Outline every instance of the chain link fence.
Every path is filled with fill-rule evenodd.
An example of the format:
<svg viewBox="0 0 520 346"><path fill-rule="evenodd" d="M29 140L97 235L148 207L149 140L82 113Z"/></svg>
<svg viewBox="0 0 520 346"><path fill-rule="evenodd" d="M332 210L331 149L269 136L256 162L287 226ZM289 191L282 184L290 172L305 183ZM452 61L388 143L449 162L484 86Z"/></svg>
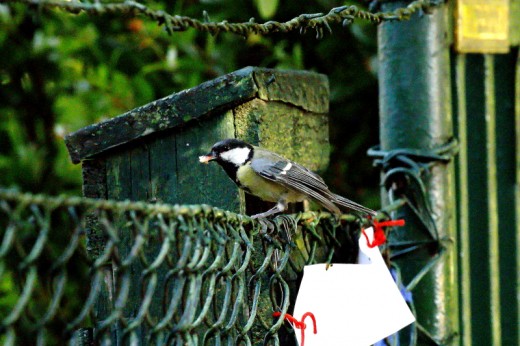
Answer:
<svg viewBox="0 0 520 346"><path fill-rule="evenodd" d="M254 222L246 217L205 206L175 206L24 194L0 189L0 337L0 341L8 345L51 344L88 344L94 341L103 344L247 344L283 344L292 337L290 328L283 328L283 318L272 318L275 311L285 314L294 298L304 265L324 261L355 262L360 223L354 216L346 216L339 222L324 214L309 213L277 217L271 222Z"/></svg>

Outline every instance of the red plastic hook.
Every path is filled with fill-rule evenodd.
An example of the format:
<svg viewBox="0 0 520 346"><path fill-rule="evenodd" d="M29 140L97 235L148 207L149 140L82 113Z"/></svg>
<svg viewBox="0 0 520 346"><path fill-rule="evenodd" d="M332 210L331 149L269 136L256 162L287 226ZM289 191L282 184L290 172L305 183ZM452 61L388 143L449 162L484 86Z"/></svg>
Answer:
<svg viewBox="0 0 520 346"><path fill-rule="evenodd" d="M317 326L315 317L313 313L311 312L307 312L303 314L301 321L299 321L291 315L289 314L285 314L284 319L288 321L293 324L295 328L300 329L301 329L301 346L304 346L304 338L305 336L304 331L306 327L305 323L304 322L307 317L309 317L312 319L313 327L313 333L317 335ZM272 317L277 317L281 316L281 312L274 312Z"/></svg>
<svg viewBox="0 0 520 346"><path fill-rule="evenodd" d="M366 239L368 248L373 248L381 245L386 242L386 237L384 232L383 227L396 226L405 226L405 219L399 219L397 220L389 220L380 222L376 221L373 221L372 224L374 228L374 238L372 242L370 242L364 228L362 228L362 232Z"/></svg>

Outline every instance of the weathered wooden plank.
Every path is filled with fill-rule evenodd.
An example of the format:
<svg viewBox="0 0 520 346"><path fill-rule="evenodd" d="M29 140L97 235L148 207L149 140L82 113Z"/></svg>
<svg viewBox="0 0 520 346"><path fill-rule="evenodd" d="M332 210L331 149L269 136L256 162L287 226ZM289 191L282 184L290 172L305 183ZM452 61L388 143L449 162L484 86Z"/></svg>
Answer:
<svg viewBox="0 0 520 346"><path fill-rule="evenodd" d="M129 153L114 153L113 155L107 158L107 163L106 167L107 171L107 195L108 199L113 199L120 200L131 199L132 195L131 182L131 163Z"/></svg>
<svg viewBox="0 0 520 346"><path fill-rule="evenodd" d="M152 172L151 167L151 145L150 140L146 141L140 141L129 150L130 159L131 175L132 199L139 201L149 201L152 197L152 181L156 180L152 173L159 174L162 172L156 171ZM134 318L143 303L142 294L146 289L148 283L149 277L145 278L142 274L146 269L145 265L140 260L133 262L131 274L133 284L129 291L128 302L125 308L126 317ZM148 313L151 318L158 319L163 317L162 295L165 278L168 270L164 265L156 270L157 276L157 286L148 310ZM149 228L146 238L146 243L143 248L142 252L148 263L152 263L159 254L162 246L161 236L157 228ZM120 234L122 241L119 248L126 254L130 253L135 241L135 234L128 229L124 234ZM140 344L146 344L146 336L148 332L148 327L143 323L135 330ZM172 161L171 156L162 158L162 161ZM135 229L135 233L141 230Z"/></svg>
<svg viewBox="0 0 520 346"><path fill-rule="evenodd" d="M107 159L107 194L110 199L124 200L128 199L138 201L145 201L149 198L150 182L149 158L148 147L145 143L139 143L124 151L116 152ZM131 280L133 284L130 287L124 311L125 317L132 319L136 314L139 309L141 303L142 277L141 273L145 268L139 260L135 260L131 265ZM133 227L140 227L137 225L128 225L124 217L118 226L118 234L120 241L118 248L119 253L123 261L130 254L139 229ZM160 244L154 243L144 246L144 255L152 259ZM138 327L136 331L137 336L141 343L145 342L144 337L146 334L146 326L143 324ZM115 337L119 340L122 336L122 327L116 324L113 328ZM112 275L118 276L118 268L114 265ZM114 292L117 292L117 288L114 288Z"/></svg>
<svg viewBox="0 0 520 346"><path fill-rule="evenodd" d="M114 118L100 123L88 126L68 135L65 139L72 161L77 164L82 160L133 140L141 138L157 132L173 128L197 118L230 109L253 98L258 97L267 101L279 101L290 104L311 112L322 113L328 112L328 84L326 76L319 74L303 71L280 71L267 69L247 67L192 88L166 97L137 108Z"/></svg>
<svg viewBox="0 0 520 346"><path fill-rule="evenodd" d="M105 162L102 158L97 160L86 160L82 162L83 192L83 197L96 198L106 198L106 169Z"/></svg>
<svg viewBox="0 0 520 346"><path fill-rule="evenodd" d="M132 188L131 199L137 201L148 201L150 194L150 167L148 146L144 143L142 143L134 147L129 151L131 172L131 184Z"/></svg>
<svg viewBox="0 0 520 346"><path fill-rule="evenodd" d="M176 138L174 134L169 133L155 139L149 144L150 152L150 184L151 192L150 200L162 203L178 203L179 199L178 190L179 190L177 172L176 147Z"/></svg>
<svg viewBox="0 0 520 346"><path fill-rule="evenodd" d="M304 110L317 113L327 113L329 109L329 90L328 79L325 75L304 71L288 71L259 68L254 69L254 75L258 88L258 97L267 101L279 101L303 108Z"/></svg>
<svg viewBox="0 0 520 346"><path fill-rule="evenodd" d="M194 123L183 128L176 136L176 153L178 185L179 187L177 203L196 204L208 204L232 211L239 211L239 200L237 187L228 177L222 169L215 164L201 165L198 161L199 156L208 152L214 143L225 138L235 137L233 111L228 111L219 116L215 116L202 123Z"/></svg>
<svg viewBox="0 0 520 346"><path fill-rule="evenodd" d="M257 98L235 108L235 120L237 137L277 152L313 170L318 171L325 169L328 163L328 156L329 148L327 115L308 112L281 102L266 102Z"/></svg>
<svg viewBox="0 0 520 346"><path fill-rule="evenodd" d="M148 135L155 132L170 129L192 120L224 108L230 108L234 105L250 99L256 96L257 88L252 75L253 68L248 67L207 82L193 88L168 96L132 110L114 118L100 123L88 126L66 136L65 141L73 162L77 163L86 158L111 148Z"/></svg>
<svg viewBox="0 0 520 346"><path fill-rule="evenodd" d="M112 155L106 158L106 170L107 174L106 183L106 190L108 199L122 200L131 199L132 195L131 174L131 158L129 152L114 152ZM110 311L115 303L116 296L115 294L118 290L112 278L118 275L118 269L116 265L113 265L110 271L106 271L106 284L112 288L108 298L110 302L108 306L101 308L104 310L108 309ZM127 246L120 246L119 249L122 260L127 256L132 243L130 239L128 228L120 224L119 231L119 236L122 237L121 242ZM120 340L122 333L119 322L111 326L111 332L114 340Z"/></svg>
<svg viewBox="0 0 520 346"><path fill-rule="evenodd" d="M83 196L91 198L107 198L106 183L106 165L105 160L101 159L97 160L87 160L82 163L83 187ZM86 244L88 253L91 258L97 258L103 251L105 243L105 233L100 230L98 219L95 215L89 215L87 218L86 230L87 236Z"/></svg>
<svg viewBox="0 0 520 346"><path fill-rule="evenodd" d="M91 198L106 198L106 164L104 159L97 160L85 160L82 164L83 188L83 196ZM97 259L102 253L106 244L106 235L100 225L98 216L93 213L89 213L86 217L86 246L89 257L93 260ZM102 280L98 298L95 306L94 313L96 320L102 320L110 316L112 303L111 298L113 296L112 273L111 265L107 265L103 269L104 280ZM94 345L93 328L80 328L75 333L75 345Z"/></svg>

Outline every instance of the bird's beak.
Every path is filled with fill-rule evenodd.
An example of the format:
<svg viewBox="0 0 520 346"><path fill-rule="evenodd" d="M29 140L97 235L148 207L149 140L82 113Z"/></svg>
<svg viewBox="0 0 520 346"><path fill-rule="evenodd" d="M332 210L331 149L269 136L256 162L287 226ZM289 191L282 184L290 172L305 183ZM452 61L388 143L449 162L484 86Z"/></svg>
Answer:
<svg viewBox="0 0 520 346"><path fill-rule="evenodd" d="M211 154L206 154L208 155L199 156L199 162L202 163L208 164L211 161L216 160L216 157Z"/></svg>

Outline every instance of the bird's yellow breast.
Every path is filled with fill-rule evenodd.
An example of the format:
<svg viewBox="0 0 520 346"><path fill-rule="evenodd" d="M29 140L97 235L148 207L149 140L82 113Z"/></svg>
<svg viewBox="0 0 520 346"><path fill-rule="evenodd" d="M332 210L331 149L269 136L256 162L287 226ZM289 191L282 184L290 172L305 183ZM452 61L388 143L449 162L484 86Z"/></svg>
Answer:
<svg viewBox="0 0 520 346"><path fill-rule="evenodd" d="M290 203L303 201L305 197L303 194L296 192L276 183L264 178L258 174L251 168L250 164L247 164L240 167L237 171L237 179L245 190L251 194L256 196L265 201L272 202L278 202L281 198Z"/></svg>

